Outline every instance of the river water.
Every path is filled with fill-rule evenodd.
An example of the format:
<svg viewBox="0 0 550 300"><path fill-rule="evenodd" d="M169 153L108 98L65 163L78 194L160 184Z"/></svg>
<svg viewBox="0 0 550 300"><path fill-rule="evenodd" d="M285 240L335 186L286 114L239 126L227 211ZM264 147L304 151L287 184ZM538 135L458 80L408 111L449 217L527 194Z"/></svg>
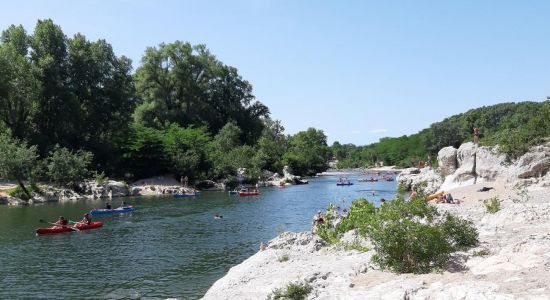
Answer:
<svg viewBox="0 0 550 300"><path fill-rule="evenodd" d="M79 220L83 213L95 207L101 207L105 200L89 200L66 203L56 203L26 207L0 206L0 299L65 299L69 298L88 299L163 299L171 297L183 299L199 299L215 281L224 276L229 269L257 252L261 241L267 242L281 231L304 231L310 229L313 215L319 210L325 209L331 203L347 208L352 200L364 197L377 204L380 198L393 198L396 188L395 182L359 183L357 174L348 176L356 184L352 186L335 186L336 177L328 176L309 180L311 184L281 188L271 187L261 189L261 195L252 197L229 196L226 192L204 192L200 197L176 199L170 196L123 198L136 207L136 211L128 215L93 217L105 224L102 228L92 230L45 236L34 236L34 230L45 225L38 223L38 219L55 220L60 214L74 220ZM218 212L224 219L217 220L212 217ZM113 200L114 206L118 206L122 198ZM377 190L376 195L372 196L372 190Z"/></svg>

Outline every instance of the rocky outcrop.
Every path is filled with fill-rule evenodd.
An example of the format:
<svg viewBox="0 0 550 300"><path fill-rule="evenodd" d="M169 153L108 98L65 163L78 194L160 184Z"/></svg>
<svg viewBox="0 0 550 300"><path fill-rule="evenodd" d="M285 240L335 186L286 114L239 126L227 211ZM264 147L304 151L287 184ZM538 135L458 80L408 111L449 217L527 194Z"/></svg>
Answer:
<svg viewBox="0 0 550 300"><path fill-rule="evenodd" d="M441 173L444 177L452 174L456 171L458 162L457 161L457 149L451 146L440 149L438 153L437 159L439 168Z"/></svg>
<svg viewBox="0 0 550 300"><path fill-rule="evenodd" d="M81 184L80 188L85 196L89 198L99 198L118 197L122 197L129 196L130 192L129 188L127 184L123 182L111 180L109 180L104 183L99 183L96 181L87 181Z"/></svg>
<svg viewBox="0 0 550 300"><path fill-rule="evenodd" d="M443 178L439 173L434 170L430 168L425 168L421 169L415 168L409 168L403 170L396 178L398 185L406 190L417 190L422 189L426 193L430 194L436 192L443 182Z"/></svg>
<svg viewBox="0 0 550 300"><path fill-rule="evenodd" d="M523 185L536 183L543 181L544 177L550 170L550 148L549 144L538 146L532 148L518 159L512 162L507 162L505 155L498 152L498 147L490 147L478 146L472 143L464 143L456 152L456 166L452 160L452 149L445 148L440 151L441 157L438 155L439 167L439 173L446 174L451 170L456 167L455 173L446 175L443 185L439 188L442 190L447 190L458 187L470 185L482 182L492 182L498 179L514 185L515 184ZM541 182L541 186L547 183Z"/></svg>

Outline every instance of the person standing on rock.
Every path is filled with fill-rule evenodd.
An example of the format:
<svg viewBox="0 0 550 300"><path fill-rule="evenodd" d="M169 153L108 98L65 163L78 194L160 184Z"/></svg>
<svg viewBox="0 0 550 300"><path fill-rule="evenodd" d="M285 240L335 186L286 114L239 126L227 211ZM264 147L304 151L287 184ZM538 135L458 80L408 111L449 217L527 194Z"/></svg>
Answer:
<svg viewBox="0 0 550 300"><path fill-rule="evenodd" d="M181 181L180 179L182 186L187 187L188 182L188 178L187 176L183 177L185 176L181 176Z"/></svg>
<svg viewBox="0 0 550 300"><path fill-rule="evenodd" d="M430 168L431 168L432 164L431 154L429 152L428 154L426 164L427 167Z"/></svg>
<svg viewBox="0 0 550 300"><path fill-rule="evenodd" d="M479 128L475 127L473 129L473 136L474 134L473 140L474 144L479 144L479 138L480 132Z"/></svg>

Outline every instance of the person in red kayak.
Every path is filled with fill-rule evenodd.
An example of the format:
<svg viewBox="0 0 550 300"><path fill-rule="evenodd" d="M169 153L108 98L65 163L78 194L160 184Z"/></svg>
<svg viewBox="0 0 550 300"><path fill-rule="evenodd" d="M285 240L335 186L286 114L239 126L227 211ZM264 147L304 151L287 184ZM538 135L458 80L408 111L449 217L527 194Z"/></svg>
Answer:
<svg viewBox="0 0 550 300"><path fill-rule="evenodd" d="M89 213L85 213L83 216L83 219L78 223L82 223L79 225L90 225L92 222L91 215Z"/></svg>
<svg viewBox="0 0 550 300"><path fill-rule="evenodd" d="M63 217L64 216L59 216L59 218L55 223L55 224L60 226L64 228L68 225L68 220Z"/></svg>

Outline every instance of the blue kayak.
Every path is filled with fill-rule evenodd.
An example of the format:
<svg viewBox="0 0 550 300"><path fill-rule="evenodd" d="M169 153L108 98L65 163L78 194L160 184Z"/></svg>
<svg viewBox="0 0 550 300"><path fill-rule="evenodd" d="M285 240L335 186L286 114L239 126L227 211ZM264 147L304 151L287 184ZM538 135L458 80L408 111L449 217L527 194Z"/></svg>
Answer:
<svg viewBox="0 0 550 300"><path fill-rule="evenodd" d="M133 211L136 209L132 207L134 206L129 206L121 208L121 207L114 209L94 209L90 211L90 214L93 215L106 215L115 214L128 213Z"/></svg>
<svg viewBox="0 0 550 300"><path fill-rule="evenodd" d="M201 194L198 192L194 193L186 194L174 194L174 198L180 198L193 197L198 196Z"/></svg>

